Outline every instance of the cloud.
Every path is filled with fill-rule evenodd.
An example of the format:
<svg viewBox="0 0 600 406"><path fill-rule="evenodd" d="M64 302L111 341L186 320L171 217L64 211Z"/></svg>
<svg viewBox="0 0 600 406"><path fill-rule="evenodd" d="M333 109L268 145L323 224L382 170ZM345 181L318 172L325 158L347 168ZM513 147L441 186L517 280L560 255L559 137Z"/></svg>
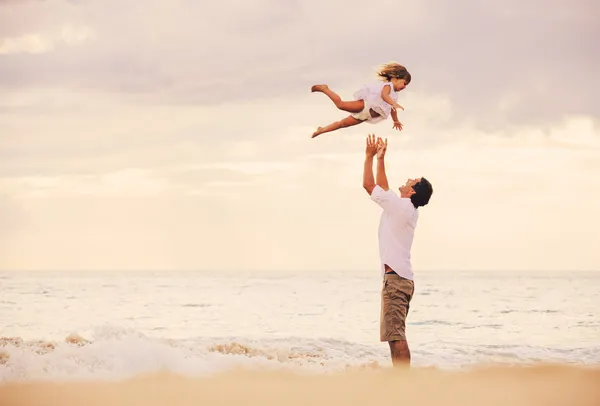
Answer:
<svg viewBox="0 0 600 406"><path fill-rule="evenodd" d="M568 8L560 1L504 2L501 8L482 6L476 1L449 3L433 0L404 2L396 24L394 15L384 22L380 13L360 13L363 3L357 1L320 3L296 1L287 3L264 0L259 2L226 1L219 3L150 1L138 4L112 1L71 4L66 2L30 3L25 7L6 6L12 21L25 21L20 25L8 24L6 31L20 31L36 22L39 26L56 29L67 24L88 27L96 38L84 47L71 48L58 54L39 55L37 60L14 55L4 61L0 70L0 82L3 87L59 86L64 87L82 86L91 89L136 95L142 103L226 104L237 101L302 95L313 83L326 81L336 87L354 88L374 79L374 68L383 62L397 60L407 65L415 78L407 92L446 96L456 108L457 116L469 116L480 126L489 129L511 122L538 124L559 119L565 115L600 115L593 91L599 84L596 73L600 66L593 39L600 34L594 18L599 9L595 1L581 0ZM394 9L396 2L385 0L377 4L380 10ZM45 68L41 73L37 68L42 62ZM86 37L81 32L73 38Z"/></svg>
<svg viewBox="0 0 600 406"><path fill-rule="evenodd" d="M41 54L51 52L61 45L72 46L78 45L93 38L93 32L87 27L63 26L59 34L46 36L39 34L29 34L18 37L6 38L0 40L0 55L5 54Z"/></svg>
<svg viewBox="0 0 600 406"><path fill-rule="evenodd" d="M35 54L48 52L53 49L53 45L51 41L37 34L32 34L19 37L3 39L0 43L0 55L5 54L28 53Z"/></svg>
<svg viewBox="0 0 600 406"><path fill-rule="evenodd" d="M221 194L227 186L236 194L234 187L252 187L260 199L259 189L264 187L281 188L285 185L317 188L335 184L338 189L354 189L361 175L365 131L356 129L354 134L338 135L316 141L301 133L301 129L291 127L287 132L264 140L227 140L213 145L197 139L192 143L173 141L169 134L154 139L145 135L135 138L135 146L122 151L114 146L100 154L97 142L84 149L65 151L71 138L64 138L65 145L57 144L56 155L40 155L41 159L35 159L31 153L6 160L0 168L4 174L0 179L3 189L19 198L133 197L169 198L201 193L209 196L212 189ZM535 183L539 187L550 187L563 175L555 170L561 166L568 174L581 169L580 181L597 169L594 159L600 154L600 127L591 118L575 117L547 131L533 127L516 127L507 132L487 133L468 127L448 132L443 131L443 123L433 123L417 136L388 135L390 159L388 163L390 173L405 173L404 177L421 176L446 178L452 173L452 183L475 184L483 190L503 187L507 180L515 185ZM25 170L20 162L30 162L30 170ZM40 151L45 150L49 144L40 146ZM553 178L546 177L546 173L554 173ZM594 182L595 175L588 180Z"/></svg>
<svg viewBox="0 0 600 406"><path fill-rule="evenodd" d="M67 175L56 177L5 179L1 186L19 207L28 206L25 218L27 226L20 226L0 249L23 261L19 267L45 269L275 269L372 269L376 263L376 228L379 211L361 188L363 155L359 148L348 148L343 152L328 152L323 143L311 153L283 161L215 161L197 164L182 162L159 168L134 168L91 176ZM422 210L413 253L416 270L444 269L448 270L591 269L600 262L595 245L600 225L596 202L600 199L598 178L600 151L596 148L564 148L541 137L535 142L498 136L495 143L463 142L436 148L415 148L397 138L390 141L387 164L388 178L393 189L415 174L430 177L436 190L430 205ZM356 146L363 137L344 141Z"/></svg>
<svg viewBox="0 0 600 406"><path fill-rule="evenodd" d="M155 178L150 175L149 171L132 168L115 172L96 175L76 175L21 177L8 178L0 181L1 188L16 198L21 199L44 199L90 197L98 198L107 197L125 198L136 197L153 197L159 195L165 188L164 182L159 178Z"/></svg>
<svg viewBox="0 0 600 406"><path fill-rule="evenodd" d="M94 174L3 178L0 186L19 208L28 207L19 226L1 246L4 269L14 263L21 268L56 269L371 269L376 261L376 228L379 212L362 189L363 136L332 137L293 158L273 159L268 149L253 159L172 162L168 165L104 172ZM517 139L501 135L478 137L466 136L465 140L440 147L413 145L411 139L390 138L386 173L393 189L415 174L430 177L436 190L430 205L423 209L413 253L415 269L479 270L494 269L591 269L600 261L592 245L597 241L600 217L597 212L600 149L583 147L566 148L550 139L523 131ZM346 148L331 149L342 138ZM549 134L562 134L561 128Z"/></svg>
<svg viewBox="0 0 600 406"><path fill-rule="evenodd" d="M3 2L0 17L0 44L11 51L0 55L0 206L7 214L0 220L10 234L1 244L0 267L41 268L163 267L196 268L367 268L376 260L376 224L379 214L361 188L364 139L369 132L389 138L388 175L395 189L409 177L426 176L433 181L436 195L422 217L414 254L416 267L434 269L556 267L568 266L570 258L579 258L578 268L600 263L592 244L600 227L597 214L600 129L596 98L598 57L594 51L596 3L581 1L569 7L558 1L509 2L484 7L474 1L451 3L436 1L380 2L375 13L367 13L359 1L325 2L228 1L210 4L188 0L136 2L99 1L77 2L49 1ZM310 94L310 84L326 82L345 99L374 76L374 67L391 59L406 63L415 80L401 95L403 132L392 131L391 123L363 124L310 140L315 128L346 116L321 94Z"/></svg>
<svg viewBox="0 0 600 406"><path fill-rule="evenodd" d="M91 174L73 174L0 177L0 187L10 198L22 201L30 199L71 199L88 198L92 199L113 198L120 199L143 198L171 198L204 195L223 195L223 188L260 187L281 179L291 180L306 170L302 162L261 161L218 162L199 164L173 165L161 168L126 168L118 170Z"/></svg>
<svg viewBox="0 0 600 406"><path fill-rule="evenodd" d="M323 156L319 164L335 165L335 156L362 154L364 137L370 132L390 138L390 149L420 154L429 150L443 151L457 146L467 148L479 145L520 148L545 146L567 148L597 148L600 136L598 122L591 117L581 116L566 118L553 126L513 125L489 131L483 130L466 118L456 118L456 108L447 98L410 95L410 106L401 118L406 130L398 132L391 129L391 123L376 125L364 124L311 140L310 135L314 128L344 116L326 98L308 93L299 99L265 99L253 102L235 102L225 109L220 106L200 106L134 105L99 94L84 95L54 91L46 92L16 93L14 98L9 92L0 96L0 105L10 108L11 113L0 117L0 176L35 176L42 173L48 176L75 175L94 175L119 171L128 168L146 168L163 173L178 167L207 167L236 170L233 165L245 165L245 171L262 171L261 165L281 165L288 174L313 163L306 159Z"/></svg>

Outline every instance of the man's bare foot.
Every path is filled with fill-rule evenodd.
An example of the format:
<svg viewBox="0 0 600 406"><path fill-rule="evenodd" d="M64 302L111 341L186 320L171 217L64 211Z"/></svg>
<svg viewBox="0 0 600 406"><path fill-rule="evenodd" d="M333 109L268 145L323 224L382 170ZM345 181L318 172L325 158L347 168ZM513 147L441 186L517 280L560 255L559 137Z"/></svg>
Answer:
<svg viewBox="0 0 600 406"><path fill-rule="evenodd" d="M311 88L311 92L321 92L329 87L325 84L320 84L322 85L313 85Z"/></svg>
<svg viewBox="0 0 600 406"><path fill-rule="evenodd" d="M316 137L322 133L322 129L323 129L322 127L318 127L316 131L312 134L311 138L315 138Z"/></svg>

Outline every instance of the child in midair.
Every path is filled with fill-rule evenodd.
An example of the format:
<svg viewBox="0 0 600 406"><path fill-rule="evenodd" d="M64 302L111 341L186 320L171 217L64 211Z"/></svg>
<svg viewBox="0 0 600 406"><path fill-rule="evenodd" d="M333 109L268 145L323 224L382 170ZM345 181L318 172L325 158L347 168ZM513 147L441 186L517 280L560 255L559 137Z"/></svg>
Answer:
<svg viewBox="0 0 600 406"><path fill-rule="evenodd" d="M344 101L325 84L312 86L311 92L322 92L330 98L338 109L351 113L351 115L339 121L334 122L324 127L320 127L312 134L312 138L324 133L359 124L365 121L374 124L386 119L391 115L393 122L393 129L402 130L402 124L398 121L397 108L404 110L402 106L397 103L398 93L406 87L411 81L411 75L404 66L394 62L391 62L383 65L377 73L381 82L366 85L354 93L354 101Z"/></svg>

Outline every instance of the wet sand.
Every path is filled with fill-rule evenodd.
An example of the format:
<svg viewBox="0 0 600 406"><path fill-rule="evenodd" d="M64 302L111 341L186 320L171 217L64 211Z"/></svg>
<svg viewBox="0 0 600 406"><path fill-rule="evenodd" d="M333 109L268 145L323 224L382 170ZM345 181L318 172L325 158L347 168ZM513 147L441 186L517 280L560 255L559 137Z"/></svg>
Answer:
<svg viewBox="0 0 600 406"><path fill-rule="evenodd" d="M221 405L225 406L256 405L329 405L384 405L393 404L427 406L431 405L490 406L559 406L600 406L600 367L590 368L559 365L539 365L527 367L489 367L460 372L431 369L393 370L389 368L374 370L357 370L326 375L251 371L234 371L203 378L191 378L166 373L142 376L127 380L113 382L109 381L55 383L47 382L6 383L0 386L0 406L9 406L130 405L150 406L159 405Z"/></svg>

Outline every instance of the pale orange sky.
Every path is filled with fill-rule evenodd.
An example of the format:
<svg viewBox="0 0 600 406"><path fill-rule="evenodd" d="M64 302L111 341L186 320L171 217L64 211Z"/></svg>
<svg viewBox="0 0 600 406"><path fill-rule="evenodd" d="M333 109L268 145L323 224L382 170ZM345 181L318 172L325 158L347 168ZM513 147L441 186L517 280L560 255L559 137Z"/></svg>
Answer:
<svg viewBox="0 0 600 406"><path fill-rule="evenodd" d="M595 1L510 1L501 3L421 1L382 1L373 11L360 1L228 1L208 3L189 1L29 1L0 1L0 269L34 270L174 270L219 269L378 270L377 228L380 211L361 187L365 137L371 132L388 139L388 174L391 186L398 187L409 177L426 176L435 186L430 205L422 208L412 254L415 272L434 270L600 270L600 108L597 99L600 65L595 40L599 35L600 6ZM361 85L375 80L374 68L392 59L406 65L414 80L399 96L404 132L393 131L391 121L357 126L309 139L316 127L344 117L323 95L310 93L310 85L325 82L347 99Z"/></svg>

